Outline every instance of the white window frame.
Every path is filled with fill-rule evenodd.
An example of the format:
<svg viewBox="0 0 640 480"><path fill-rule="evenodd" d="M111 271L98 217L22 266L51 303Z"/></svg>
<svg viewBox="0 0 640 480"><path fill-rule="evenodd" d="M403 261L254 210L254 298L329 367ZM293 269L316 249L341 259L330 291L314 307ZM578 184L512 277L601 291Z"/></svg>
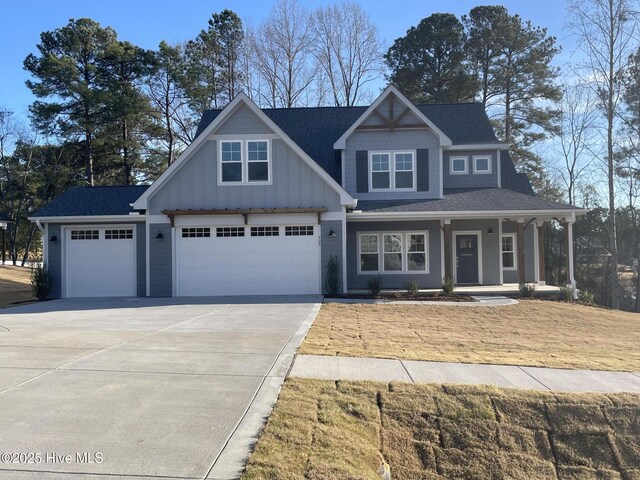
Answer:
<svg viewBox="0 0 640 480"><path fill-rule="evenodd" d="M449 156L449 175L465 175L469 173L469 156L463 156L457 155L459 156ZM464 160L465 170L463 171L454 171L453 167L454 161L460 160Z"/></svg>
<svg viewBox="0 0 640 480"><path fill-rule="evenodd" d="M475 155L471 158L473 158L473 170L474 174L492 174L492 156L490 155ZM485 159L487 160L488 170L478 170L477 167L477 161L481 159Z"/></svg>
<svg viewBox="0 0 640 480"><path fill-rule="evenodd" d="M398 150L396 151L370 151L368 161L368 178L369 192L400 192L417 191L417 168L416 163L417 155L415 150ZM395 162L398 154L410 154L412 162L412 169L410 170L412 174L412 187L408 188L396 188L396 169ZM389 159L389 188L373 188L373 155L387 155ZM409 170L399 170L399 172L409 172ZM376 171L380 173L385 171Z"/></svg>
<svg viewBox="0 0 640 480"><path fill-rule="evenodd" d="M272 144L271 139L265 138L256 138L243 139L233 138L221 138L217 140L218 146L218 163L217 167L218 171L218 186L235 186L268 185L272 185L272 157L271 152ZM241 161L239 162L241 166L241 181L222 181L222 167L224 162L222 160L222 145L226 143L241 143ZM261 180L255 181L250 181L248 177L249 175L249 163L264 162L263 160L249 161L248 156L248 142L267 142L267 161L268 179L265 181Z"/></svg>
<svg viewBox="0 0 640 480"><path fill-rule="evenodd" d="M373 231L375 232L364 231L357 234L358 240L357 251L358 255L357 260L358 269L357 271L359 275L377 275L412 274L421 275L430 273L429 231L391 231ZM402 254L402 269L398 271L384 271L384 235L400 235L402 243L401 256ZM408 270L408 241L409 235L417 235L415 234L424 235L425 239L425 270ZM361 256L363 253L361 250L362 243L360 238L364 236L377 236L378 248L378 270L374 271L361 271ZM364 254L371 254L374 252L364 252Z"/></svg>
<svg viewBox="0 0 640 480"><path fill-rule="evenodd" d="M517 262L517 250L516 233L502 233L500 241L500 248L501 262L503 266L503 270L508 271L514 271L518 269ZM504 253L513 253L513 267L505 267L502 259ZM513 251L504 251L503 246L502 239L506 237L511 237L512 239Z"/></svg>

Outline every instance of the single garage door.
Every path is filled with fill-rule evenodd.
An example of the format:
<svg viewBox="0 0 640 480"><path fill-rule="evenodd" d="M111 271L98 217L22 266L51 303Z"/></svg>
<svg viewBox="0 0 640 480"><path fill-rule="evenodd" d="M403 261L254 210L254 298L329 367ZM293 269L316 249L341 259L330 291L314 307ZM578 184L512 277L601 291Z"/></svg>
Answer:
<svg viewBox="0 0 640 480"><path fill-rule="evenodd" d="M136 296L135 241L135 227L115 227L93 226L87 227L66 229L65 239L66 287L64 295L68 297Z"/></svg>
<svg viewBox="0 0 640 480"><path fill-rule="evenodd" d="M177 296L237 295L304 294L320 294L320 251L317 225L284 225L213 226L177 227L176 244Z"/></svg>

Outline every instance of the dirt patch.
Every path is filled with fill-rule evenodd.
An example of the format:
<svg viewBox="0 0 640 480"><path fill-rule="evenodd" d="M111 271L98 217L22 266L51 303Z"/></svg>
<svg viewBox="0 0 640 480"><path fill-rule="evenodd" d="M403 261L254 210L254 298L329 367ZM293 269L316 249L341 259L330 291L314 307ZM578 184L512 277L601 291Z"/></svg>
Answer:
<svg viewBox="0 0 640 480"><path fill-rule="evenodd" d="M448 302L476 302L477 300L471 296L458 294L446 295L438 293L420 293L414 294L406 292L382 292L378 295L364 294L352 294L330 295L325 295L325 298L344 299L364 299L388 301L411 301Z"/></svg>
<svg viewBox="0 0 640 480"><path fill-rule="evenodd" d="M35 301L31 291L30 279L31 269L26 267L0 265L0 308L5 308L13 305L31 301Z"/></svg>
<svg viewBox="0 0 640 480"><path fill-rule="evenodd" d="M630 434L640 417L640 395L620 394L554 394L546 392L521 391L488 387L368 383L364 382L333 382L290 378L285 383L279 399L250 459L242 479L372 479L380 480L380 468L389 468L393 479L443 479L448 478L475 479L636 479L640 468L640 442L637 435ZM607 422L610 414L617 421Z"/></svg>
<svg viewBox="0 0 640 480"><path fill-rule="evenodd" d="M637 347L637 340L640 336L640 314L608 310L580 305L540 300L525 300L516 305L497 307L461 307L438 305L379 305L329 303L323 305L298 353L305 354L331 355L459 362L540 366L565 368L640 371L640 351Z"/></svg>

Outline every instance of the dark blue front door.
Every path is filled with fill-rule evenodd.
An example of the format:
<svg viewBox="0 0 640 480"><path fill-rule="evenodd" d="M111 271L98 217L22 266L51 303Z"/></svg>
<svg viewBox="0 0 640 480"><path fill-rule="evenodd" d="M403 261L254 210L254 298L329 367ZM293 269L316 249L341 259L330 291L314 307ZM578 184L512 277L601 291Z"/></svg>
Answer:
<svg viewBox="0 0 640 480"><path fill-rule="evenodd" d="M457 273L457 284L479 284L478 271L478 235L456 235L456 251Z"/></svg>

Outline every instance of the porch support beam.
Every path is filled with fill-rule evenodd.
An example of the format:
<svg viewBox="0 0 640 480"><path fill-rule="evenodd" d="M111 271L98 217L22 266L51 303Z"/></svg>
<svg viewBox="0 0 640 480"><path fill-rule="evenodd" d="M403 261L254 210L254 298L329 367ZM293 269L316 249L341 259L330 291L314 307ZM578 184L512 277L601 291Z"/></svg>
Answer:
<svg viewBox="0 0 640 480"><path fill-rule="evenodd" d="M539 262L537 267L538 271L539 285L546 285L545 251L545 233L547 225L547 222L542 222L538 227L537 236L538 234L538 260Z"/></svg>
<svg viewBox="0 0 640 480"><path fill-rule="evenodd" d="M444 242L444 279L453 278L452 267L452 228L450 220L443 220Z"/></svg>
<svg viewBox="0 0 640 480"><path fill-rule="evenodd" d="M571 217L573 218L567 220L566 224L567 228L566 232L567 248L566 250L567 254L567 269L568 285L572 288L574 301L577 297L576 284L574 276L574 272L573 231L573 224L575 220L575 217Z"/></svg>
<svg viewBox="0 0 640 480"><path fill-rule="evenodd" d="M517 226L517 246L518 268L518 278L519 284L525 284L525 254L524 250L525 246L524 233L525 226L524 223L524 219L518 219Z"/></svg>

